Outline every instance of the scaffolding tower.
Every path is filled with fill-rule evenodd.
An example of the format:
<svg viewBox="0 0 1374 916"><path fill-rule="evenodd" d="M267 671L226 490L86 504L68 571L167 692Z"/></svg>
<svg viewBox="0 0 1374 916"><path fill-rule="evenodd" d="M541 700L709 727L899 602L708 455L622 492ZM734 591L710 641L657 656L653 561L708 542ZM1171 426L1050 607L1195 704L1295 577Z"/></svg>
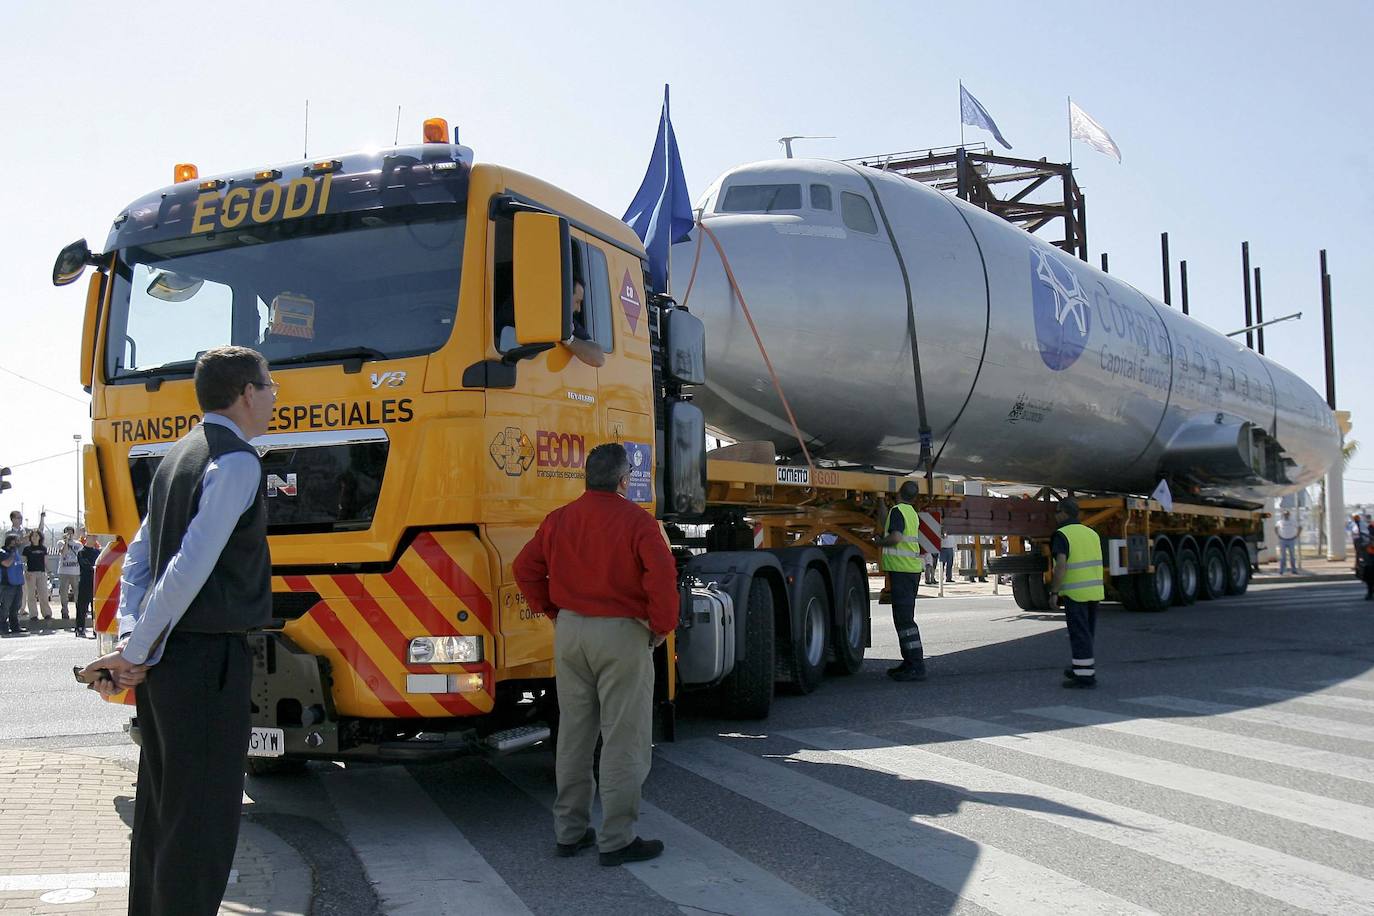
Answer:
<svg viewBox="0 0 1374 916"><path fill-rule="evenodd" d="M1052 244L1086 261L1088 257L1085 198L1073 175L1072 164L1015 158L994 154L983 143L862 157L846 161L897 174L959 197L1032 233L1048 232L1062 237L1052 239Z"/></svg>

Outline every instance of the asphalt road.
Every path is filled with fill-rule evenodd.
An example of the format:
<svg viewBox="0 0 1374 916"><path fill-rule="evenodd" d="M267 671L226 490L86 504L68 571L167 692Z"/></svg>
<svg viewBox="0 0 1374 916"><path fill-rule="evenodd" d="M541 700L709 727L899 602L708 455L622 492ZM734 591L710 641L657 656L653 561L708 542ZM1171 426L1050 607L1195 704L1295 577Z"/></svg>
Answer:
<svg viewBox="0 0 1374 916"><path fill-rule="evenodd" d="M1374 607L1357 582L1257 586L1246 596L1145 617L1106 604L1098 623L1099 689L1073 692L1058 685L1069 651L1060 616L1021 613L1008 597L921 598L917 609L932 672L927 683L894 685L882 672L898 656L886 607L874 606L874 647L858 676L828 680L812 696L781 696L765 723L714 720L700 702L680 716L678 741L657 747L640 823L641 834L668 842L661 860L617 869L598 868L594 855L554 859L548 807L553 791L550 754L538 749L511 757L401 767L312 765L304 776L249 780L247 814L294 845L315 868L318 913L758 914L1131 913L1262 914L1295 912L1374 913ZM69 669L94 649L66 634L0 641L0 676L7 697L0 746L61 748L135 761L121 730L128 713L75 688Z"/></svg>

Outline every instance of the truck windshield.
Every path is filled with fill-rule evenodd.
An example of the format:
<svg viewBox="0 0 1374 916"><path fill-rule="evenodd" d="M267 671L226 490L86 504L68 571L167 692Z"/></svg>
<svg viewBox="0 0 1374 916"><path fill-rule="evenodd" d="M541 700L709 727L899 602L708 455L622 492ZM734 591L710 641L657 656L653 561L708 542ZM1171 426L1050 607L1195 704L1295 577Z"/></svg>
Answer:
<svg viewBox="0 0 1374 916"><path fill-rule="evenodd" d="M227 343L255 348L274 363L305 364L358 358L393 358L433 352L448 340L456 312L466 220L459 205L429 205L329 215L316 220L274 224L126 249L117 264L105 357L106 379L190 375L198 353Z"/></svg>

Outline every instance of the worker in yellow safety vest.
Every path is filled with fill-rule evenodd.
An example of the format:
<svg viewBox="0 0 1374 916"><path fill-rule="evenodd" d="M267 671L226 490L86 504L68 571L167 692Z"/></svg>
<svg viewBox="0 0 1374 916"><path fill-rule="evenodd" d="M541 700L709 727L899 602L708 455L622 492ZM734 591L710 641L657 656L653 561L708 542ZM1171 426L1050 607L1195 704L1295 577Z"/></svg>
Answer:
<svg viewBox="0 0 1374 916"><path fill-rule="evenodd" d="M920 632L914 617L915 604L921 575L924 565L919 539L919 517L915 506L920 487L913 481L905 481L898 490L899 502L889 510L883 536L878 542L882 549L881 568L888 574L893 618L903 662L887 671L890 677L900 682L920 681L927 678Z"/></svg>
<svg viewBox="0 0 1374 916"><path fill-rule="evenodd" d="M1050 598L1051 608L1063 600L1071 651L1071 666L1064 671L1063 686L1071 688L1092 688L1096 686L1094 649L1095 624L1098 605L1104 596L1104 572L1101 541L1097 532L1079 522L1079 508L1075 500L1067 498L1057 503L1056 520L1060 526L1052 538L1051 549L1054 564Z"/></svg>

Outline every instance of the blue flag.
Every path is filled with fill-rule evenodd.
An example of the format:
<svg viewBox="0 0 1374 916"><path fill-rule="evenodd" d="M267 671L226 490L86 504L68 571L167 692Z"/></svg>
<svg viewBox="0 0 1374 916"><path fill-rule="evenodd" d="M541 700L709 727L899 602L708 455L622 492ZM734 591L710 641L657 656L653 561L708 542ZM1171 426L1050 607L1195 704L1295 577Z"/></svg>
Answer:
<svg viewBox="0 0 1374 916"><path fill-rule="evenodd" d="M662 112L654 148L649 165L642 183L623 219L643 241L647 251L652 283L656 291L667 293L669 250L671 244L688 239L694 223L694 216L669 115L669 92L666 84Z"/></svg>
<svg viewBox="0 0 1374 916"><path fill-rule="evenodd" d="M1004 138L993 119L984 107L961 83L960 88L961 113L962 123L988 130L1003 147L1010 150L1012 146Z"/></svg>

